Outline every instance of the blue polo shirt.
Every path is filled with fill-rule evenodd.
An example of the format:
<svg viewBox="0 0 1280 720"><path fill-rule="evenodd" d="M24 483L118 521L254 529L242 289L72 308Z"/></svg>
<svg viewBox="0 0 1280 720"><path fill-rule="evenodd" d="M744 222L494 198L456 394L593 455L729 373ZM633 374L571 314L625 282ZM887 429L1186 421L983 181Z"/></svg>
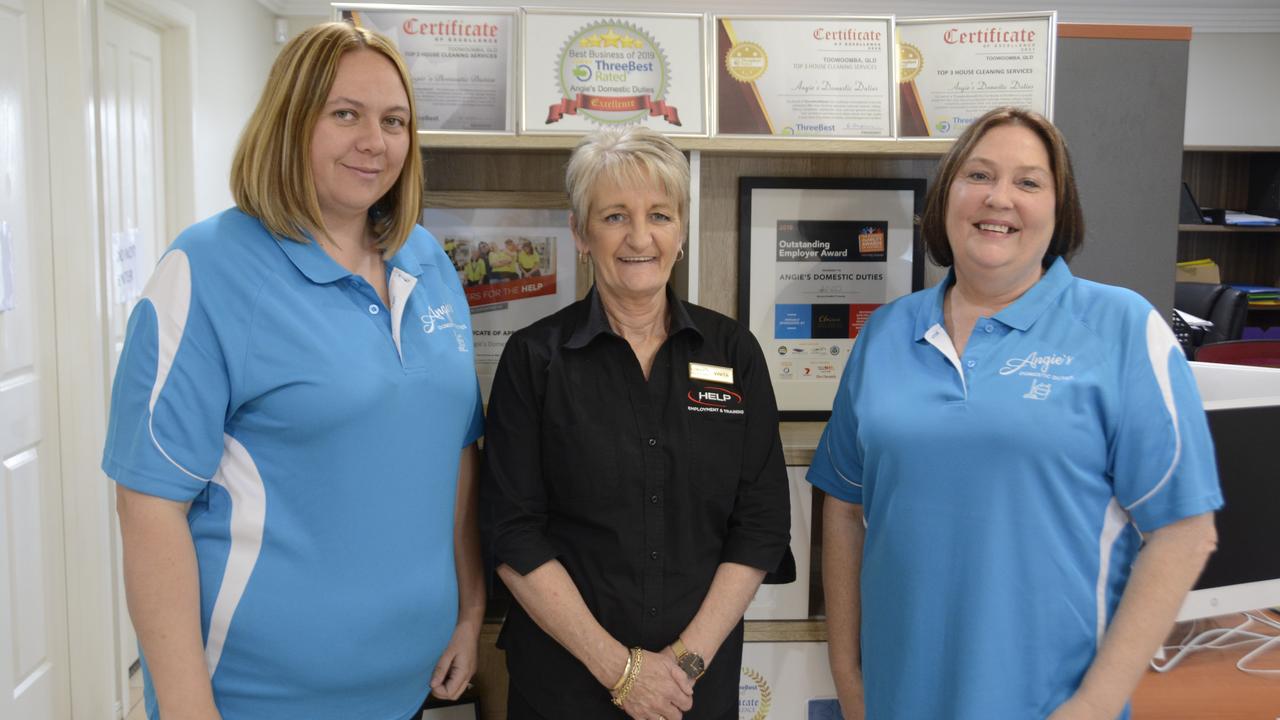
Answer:
<svg viewBox="0 0 1280 720"><path fill-rule="evenodd" d="M1060 258L1031 290L993 317L979 319L962 355L957 355L943 324L943 297L954 278L889 304L873 314L855 345L807 479L836 498L862 505L867 524L861 578L863 671L868 717L994 720L1044 718L1075 691L1092 660L1124 589L1141 541L1141 533L1221 506L1211 439L1193 377L1166 323L1148 303L1131 291L1074 278Z"/></svg>
<svg viewBox="0 0 1280 720"><path fill-rule="evenodd" d="M460 451L482 433L482 413L474 368L468 307L456 273L439 244L420 226L387 265L391 308L385 306L371 286L333 261L318 244L273 239L256 219L233 208L187 229L164 255L131 317L115 380L103 469L113 480L136 491L190 504L188 518L199 566L202 633L215 699L225 719L398 720L412 716L429 690L429 678L456 622L457 593L453 551L453 518ZM147 715L159 717L148 680Z"/></svg>

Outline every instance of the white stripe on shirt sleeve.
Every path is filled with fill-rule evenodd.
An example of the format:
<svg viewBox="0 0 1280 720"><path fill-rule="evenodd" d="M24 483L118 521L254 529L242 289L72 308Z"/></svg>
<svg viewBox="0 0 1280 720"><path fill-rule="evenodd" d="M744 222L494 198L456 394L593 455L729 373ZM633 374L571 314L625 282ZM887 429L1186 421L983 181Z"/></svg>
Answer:
<svg viewBox="0 0 1280 720"><path fill-rule="evenodd" d="M1146 340L1149 361L1163 400L1170 417L1174 438L1174 452L1167 470L1159 482L1146 494L1125 508L1129 511L1145 502L1157 493L1171 478L1181 458L1182 440L1180 433L1177 408L1174 399L1168 365L1171 352L1181 352L1176 339L1168 326L1153 308L1147 317Z"/></svg>

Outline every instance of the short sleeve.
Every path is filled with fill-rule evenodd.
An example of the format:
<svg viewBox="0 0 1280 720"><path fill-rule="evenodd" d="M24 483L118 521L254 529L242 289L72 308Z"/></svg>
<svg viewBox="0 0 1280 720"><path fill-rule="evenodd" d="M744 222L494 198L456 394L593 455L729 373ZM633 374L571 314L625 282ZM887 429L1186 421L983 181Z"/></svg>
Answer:
<svg viewBox="0 0 1280 720"><path fill-rule="evenodd" d="M480 478L482 535L488 563L495 566L505 563L523 576L560 555L546 531L549 512L545 482L542 473L541 439L538 429L546 370L546 360L536 357L518 332L510 338L502 354L491 388L485 451Z"/></svg>
<svg viewBox="0 0 1280 720"><path fill-rule="evenodd" d="M784 570L776 582L791 582L794 578L794 560L783 562L789 551L790 529L790 490L779 432L777 406L765 359L756 339L744 329L740 329L735 353L734 364L742 380L741 388L750 403L746 419L748 444L744 451L736 498L721 556L721 562L733 562L773 573Z"/></svg>
<svg viewBox="0 0 1280 720"><path fill-rule="evenodd" d="M177 248L164 255L131 315L113 386L102 470L115 481L139 492L181 502L189 501L204 490L221 461L230 385L226 362L198 293L193 292L193 272L187 253Z"/></svg>
<svg viewBox="0 0 1280 720"><path fill-rule="evenodd" d="M868 339L865 327L859 341L855 343L843 373L833 404L831 416L817 446L806 477L807 481L827 494L849 503L862 504L862 460L857 439L859 421L855 404L857 393L856 386L862 376L862 364Z"/></svg>
<svg viewBox="0 0 1280 720"><path fill-rule="evenodd" d="M1109 464L1117 500L1127 510L1140 530L1148 532L1178 520L1217 509L1222 505L1213 447L1202 403L1193 375L1171 331L1155 310L1150 308L1145 320L1126 341L1125 366L1121 369L1122 385L1119 394L1122 399L1121 418L1112 441Z"/></svg>

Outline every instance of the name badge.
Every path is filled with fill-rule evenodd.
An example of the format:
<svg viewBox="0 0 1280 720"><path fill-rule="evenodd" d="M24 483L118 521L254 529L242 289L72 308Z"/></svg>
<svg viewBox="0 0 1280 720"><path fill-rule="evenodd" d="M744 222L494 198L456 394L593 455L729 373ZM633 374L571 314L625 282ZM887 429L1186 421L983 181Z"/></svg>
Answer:
<svg viewBox="0 0 1280 720"><path fill-rule="evenodd" d="M714 365L695 363L689 363L689 375L691 379L732 384L734 382L733 369L728 367L723 367Z"/></svg>

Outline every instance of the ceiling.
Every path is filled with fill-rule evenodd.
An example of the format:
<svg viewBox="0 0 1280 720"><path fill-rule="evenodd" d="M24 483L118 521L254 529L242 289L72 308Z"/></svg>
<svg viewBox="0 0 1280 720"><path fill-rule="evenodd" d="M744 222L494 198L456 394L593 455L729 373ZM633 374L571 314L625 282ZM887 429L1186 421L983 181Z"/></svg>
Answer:
<svg viewBox="0 0 1280 720"><path fill-rule="evenodd" d="M849 0L792 0L786 3L787 14L891 14L911 16L1020 12L1057 9L1059 22L1182 25L1190 25L1195 32L1280 32L1280 0L1124 0L1120 2L1099 2L1095 0L1063 0L1041 4L1012 0L991 0L963 3L922 0L870 0L856 3L856 10L851 9ZM696 3L680 0L555 0L544 3L530 3L526 5L585 8L605 12L649 11L688 12L692 7L708 13L759 14L777 14L778 2L758 0L702 0ZM327 16L332 12L327 0L257 0L261 4L279 16ZM497 1L473 2L463 1L437 3L461 6L491 7L504 4Z"/></svg>

